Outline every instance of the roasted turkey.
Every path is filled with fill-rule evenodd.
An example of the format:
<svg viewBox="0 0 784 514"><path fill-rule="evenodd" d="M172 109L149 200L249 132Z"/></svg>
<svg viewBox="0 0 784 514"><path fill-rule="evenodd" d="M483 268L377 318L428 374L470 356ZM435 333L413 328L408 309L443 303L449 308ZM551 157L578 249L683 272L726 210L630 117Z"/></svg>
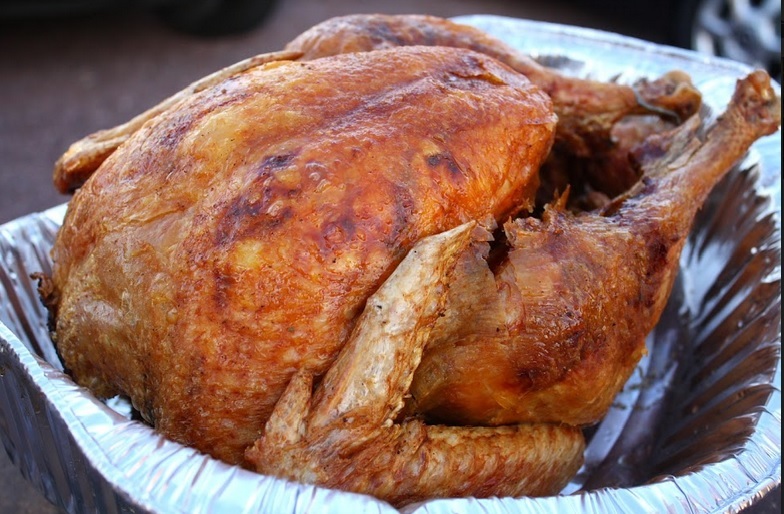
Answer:
<svg viewBox="0 0 784 514"><path fill-rule="evenodd" d="M259 471L300 481L373 494L399 505L435 496L545 495L562 486L569 470L577 470L582 443L576 428L601 417L645 351L644 336L655 324L670 293L683 244L694 217L710 190L754 140L779 128L781 103L761 70L740 81L727 111L707 130L696 115L674 131L649 137L634 153L646 175L638 185L600 210L576 215L565 210L563 197L549 206L542 219L528 217L505 223L511 249L492 272L485 261L487 233L467 225L422 240L378 291L369 298L354 332L323 380L314 389L312 373L302 369L294 377L248 457ZM432 424L413 413L426 412Z"/></svg>
<svg viewBox="0 0 784 514"><path fill-rule="evenodd" d="M145 420L172 438L233 463L241 462L244 450L255 441L278 398L296 370L304 368L323 375L346 340L366 300L420 238L477 219L489 229L531 206L538 182L537 169L551 147L556 120L549 98L523 76L476 52L435 47L411 47L392 50L334 56L305 63L281 62L250 70L190 98L152 121L114 152L74 196L53 249L54 283L59 293L55 331L58 349L72 375L102 396L126 393Z"/></svg>
<svg viewBox="0 0 784 514"><path fill-rule="evenodd" d="M124 125L76 142L55 165L55 187L75 192L52 250L53 275L40 277L41 298L50 310L53 339L68 373L99 396L127 395L142 418L165 436L226 461L285 478L374 495L398 506L432 497L556 494L580 466L584 444L581 428L600 419L644 352L644 337L658 319L677 270L679 253L697 210L713 186L756 139L779 128L781 107L763 71L742 80L726 113L712 127L702 128L698 94L684 74L676 73L631 87L563 77L471 28L430 17L373 15L333 19L303 34L280 52L256 57L211 75ZM580 209L568 203L572 190L599 190L604 200Z"/></svg>

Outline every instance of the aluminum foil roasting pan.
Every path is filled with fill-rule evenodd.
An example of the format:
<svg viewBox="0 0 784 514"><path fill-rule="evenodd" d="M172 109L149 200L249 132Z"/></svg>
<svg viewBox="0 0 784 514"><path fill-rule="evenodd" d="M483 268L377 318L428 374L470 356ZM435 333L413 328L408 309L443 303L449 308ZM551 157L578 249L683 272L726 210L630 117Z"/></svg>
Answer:
<svg viewBox="0 0 784 514"><path fill-rule="evenodd" d="M675 513L736 512L781 484L781 132L760 140L716 189L701 212L683 255L679 277L668 308L648 340L649 352L602 423L590 430L585 465L561 495L544 498L462 499L436 500L406 507L406 512L557 512L572 513L671 512ZM0 226L0 439L13 462L47 498L71 512L229 512L233 513L396 512L391 506L370 497L286 482L230 466L163 438L146 425L132 419L123 400L101 403L65 375L46 331L46 314L38 299L30 273L50 270L49 249L65 211L66 205L27 216ZM688 72L704 95L709 118L724 109L737 78L751 71L743 65L593 30L477 14L457 19L485 30L549 65L574 75L627 82L677 69Z"/></svg>

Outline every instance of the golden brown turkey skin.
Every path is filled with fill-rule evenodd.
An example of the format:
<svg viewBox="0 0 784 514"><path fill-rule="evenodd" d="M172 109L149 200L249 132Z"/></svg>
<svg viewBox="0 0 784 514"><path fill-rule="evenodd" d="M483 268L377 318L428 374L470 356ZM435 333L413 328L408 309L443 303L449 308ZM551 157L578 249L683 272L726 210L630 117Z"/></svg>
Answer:
<svg viewBox="0 0 784 514"><path fill-rule="evenodd" d="M55 164L53 178L56 188L64 194L77 190L111 153L145 123L189 96L197 93L221 80L276 60L312 60L344 53L362 52L406 46L439 46L469 49L494 57L526 76L552 98L555 111L559 118L556 135L558 153L590 162L612 150L614 145L610 133L614 124L627 114L652 112L670 118L684 119L699 109L700 93L692 87L688 76L677 72L669 73L654 81L639 81L635 86L570 77L541 65L503 42L475 28L433 16L413 15L362 14L331 18L309 29L289 43L283 51L257 55L226 67L196 81L184 89L123 124L91 134L73 143Z"/></svg>
<svg viewBox="0 0 784 514"><path fill-rule="evenodd" d="M656 324L668 299L679 264L679 257L696 214L713 187L758 138L776 131L780 124L780 101L764 71L756 71L738 82L735 93L725 113L705 131L696 115L674 130L650 136L634 152L644 174L640 183L601 209L576 215L566 211L563 200L548 207L541 220L531 217L507 223L504 228L511 247L507 257L491 272L484 259L486 251L480 244L460 258L444 316L440 319L412 383L406 413L426 413L431 420L455 424L504 424L536 421L586 425L600 420L646 350L644 338ZM481 296L482 302L465 300Z"/></svg>
<svg viewBox="0 0 784 514"><path fill-rule="evenodd" d="M549 99L520 74L481 54L459 49L412 47L327 58L307 63L278 62L240 74L191 97L155 118L112 154L74 196L53 250L57 348L75 379L105 397L120 392L129 395L137 409L165 435L232 463L241 461L244 449L255 441L293 372L304 369L318 377L328 368L345 341L365 301L417 240L474 219L489 226L531 206L537 185L536 172L552 143L555 119Z"/></svg>
<svg viewBox="0 0 784 514"><path fill-rule="evenodd" d="M558 146L569 154L591 159L611 149L610 131L615 123L628 114L653 112L664 113L668 116L684 119L697 111L701 103L701 94L692 86L688 75L674 71L654 81L642 81L634 86L572 77L544 66L504 42L473 27L430 15L355 14L331 18L308 29L285 46L286 51L301 53L300 60L310 60L336 54L415 45L440 46L471 49L493 57L525 75L551 97L559 120L556 134Z"/></svg>
<svg viewBox="0 0 784 514"><path fill-rule="evenodd" d="M558 494L583 462L584 438L579 427L542 423L503 427L432 426L416 418L395 422L436 320L444 314L445 301L457 260L476 235L485 239L487 233L468 222L451 230L421 239L391 275L367 301L351 335L327 373L314 389L313 375L304 370L296 373L275 407L262 436L246 454L257 471L303 482L374 495L397 506L438 497L537 496Z"/></svg>

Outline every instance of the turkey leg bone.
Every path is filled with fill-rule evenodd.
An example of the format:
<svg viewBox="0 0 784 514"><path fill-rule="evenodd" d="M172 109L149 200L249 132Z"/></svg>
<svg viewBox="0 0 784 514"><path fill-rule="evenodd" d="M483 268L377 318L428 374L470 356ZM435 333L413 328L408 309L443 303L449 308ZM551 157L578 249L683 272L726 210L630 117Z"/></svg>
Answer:
<svg viewBox="0 0 784 514"><path fill-rule="evenodd" d="M600 210L575 215L563 209L563 201L549 205L541 219L531 217L508 222L504 227L511 246L507 258L491 273L481 256L461 260L452 283L445 316L439 320L412 384L405 413L426 413L432 422L491 425L535 421L586 425L600 420L646 350L644 340L658 320L670 294L682 249L697 213L714 186L758 138L776 131L780 124L780 101L764 71L756 71L738 82L730 105L715 123L705 129L698 114L671 132L650 136L634 151L645 175L636 186Z"/></svg>

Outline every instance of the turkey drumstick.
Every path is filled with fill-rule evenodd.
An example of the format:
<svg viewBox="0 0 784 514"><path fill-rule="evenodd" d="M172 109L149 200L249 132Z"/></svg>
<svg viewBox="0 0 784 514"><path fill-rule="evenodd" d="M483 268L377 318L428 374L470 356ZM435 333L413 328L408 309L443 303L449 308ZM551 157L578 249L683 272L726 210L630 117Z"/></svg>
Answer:
<svg viewBox="0 0 784 514"><path fill-rule="evenodd" d="M703 133L698 115L671 132L649 137L634 153L645 175L637 185L600 210L575 215L563 209L563 199L547 207L542 219L525 218L506 223L505 231L511 246L507 257L492 274L479 251L465 252L451 285L445 316L441 318L415 376L406 413L426 413L431 420L459 424L502 424L533 421L588 425L602 417L644 353L644 339L659 319L678 269L679 256L695 216L711 190L756 139L776 131L780 123L780 103L765 72L757 71L739 82L727 111Z"/></svg>

